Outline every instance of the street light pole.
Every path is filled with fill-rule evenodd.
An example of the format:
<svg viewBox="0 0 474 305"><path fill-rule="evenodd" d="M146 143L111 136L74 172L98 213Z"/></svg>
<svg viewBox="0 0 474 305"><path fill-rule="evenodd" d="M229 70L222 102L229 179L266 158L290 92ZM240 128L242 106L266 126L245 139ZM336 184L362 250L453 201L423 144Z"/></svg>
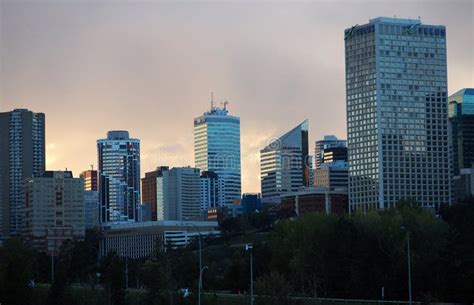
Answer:
<svg viewBox="0 0 474 305"><path fill-rule="evenodd" d="M200 272L198 282L198 305L201 305L201 301L202 275L203 270L204 272L202 265L202 255L201 236L200 230L197 226L197 225L191 222L190 224L195 227L197 232L199 236L198 242L199 246L199 268Z"/></svg>
<svg viewBox="0 0 474 305"><path fill-rule="evenodd" d="M248 244L244 247L246 251L250 251L250 304L252 305L254 304L253 287L253 246Z"/></svg>
<svg viewBox="0 0 474 305"><path fill-rule="evenodd" d="M406 230L407 234L407 259L408 279L408 285L409 301L409 305L412 305L412 288L411 277L412 279L411 272L411 263L410 244L410 233L408 229L406 227L402 226L401 228L402 230Z"/></svg>
<svg viewBox="0 0 474 305"><path fill-rule="evenodd" d="M407 233L407 248L408 274L408 281L409 299L409 305L412 305L412 293L411 274L411 264L410 245L410 234L408 230Z"/></svg>

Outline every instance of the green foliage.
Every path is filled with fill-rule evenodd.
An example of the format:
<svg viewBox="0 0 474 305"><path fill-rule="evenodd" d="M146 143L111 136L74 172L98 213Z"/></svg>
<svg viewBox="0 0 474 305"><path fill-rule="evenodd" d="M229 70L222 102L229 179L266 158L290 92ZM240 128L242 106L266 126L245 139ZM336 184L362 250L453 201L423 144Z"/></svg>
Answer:
<svg viewBox="0 0 474 305"><path fill-rule="evenodd" d="M3 242L5 243L0 248L0 303L11 305L23 305L32 304L32 300L31 297L32 291L29 285L34 278L35 261L34 256L34 252L19 239L9 239Z"/></svg>

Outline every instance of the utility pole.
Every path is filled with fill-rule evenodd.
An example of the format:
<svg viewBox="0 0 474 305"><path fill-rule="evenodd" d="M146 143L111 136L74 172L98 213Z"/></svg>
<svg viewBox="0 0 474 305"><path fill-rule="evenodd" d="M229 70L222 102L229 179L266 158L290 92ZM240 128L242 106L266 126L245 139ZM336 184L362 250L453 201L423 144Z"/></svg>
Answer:
<svg viewBox="0 0 474 305"><path fill-rule="evenodd" d="M401 227L402 230L406 230L407 238L407 259L408 279L408 285L409 301L409 305L412 305L412 286L411 277L412 279L411 272L411 263L410 244L410 233L408 229L404 226Z"/></svg>
<svg viewBox="0 0 474 305"><path fill-rule="evenodd" d="M248 244L244 247L246 251L250 251L250 305L253 305L254 303L253 284L253 246Z"/></svg>
<svg viewBox="0 0 474 305"><path fill-rule="evenodd" d="M51 284L55 283L54 282L54 250L52 250L51 255Z"/></svg>

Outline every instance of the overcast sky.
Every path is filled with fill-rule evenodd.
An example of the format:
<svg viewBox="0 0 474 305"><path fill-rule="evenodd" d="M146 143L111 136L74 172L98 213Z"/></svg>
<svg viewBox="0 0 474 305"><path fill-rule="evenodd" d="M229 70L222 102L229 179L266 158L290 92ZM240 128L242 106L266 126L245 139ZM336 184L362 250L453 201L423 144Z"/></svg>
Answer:
<svg viewBox="0 0 474 305"><path fill-rule="evenodd" d="M474 87L474 65L473 0L426 1L280 1L276 2L262 1L166 1L12 1L0 0L0 111L23 108L46 113L47 169L54 170L68 168L76 175L93 165L97 167L96 139L105 137L107 130L128 129L132 137L141 139L141 175L160 165L183 166L194 165L193 146L193 118L208 110L211 90L217 101L228 100L230 113L241 117L242 179L244 193L260 191L258 153L270 139L283 133L308 117L311 143L325 134L334 134L342 138L346 137L343 30L353 25L367 23L369 19L379 16L421 18L423 23L447 25L449 94L463 87Z"/></svg>

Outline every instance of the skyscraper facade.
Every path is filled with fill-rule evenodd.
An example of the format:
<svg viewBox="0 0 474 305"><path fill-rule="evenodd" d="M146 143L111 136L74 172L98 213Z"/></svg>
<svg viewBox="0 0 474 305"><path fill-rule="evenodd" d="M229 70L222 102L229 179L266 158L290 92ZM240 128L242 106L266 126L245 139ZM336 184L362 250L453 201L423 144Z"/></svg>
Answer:
<svg viewBox="0 0 474 305"><path fill-rule="evenodd" d="M309 186L309 175L310 165L308 155L308 121L306 120L282 136L272 142L260 151L261 189L262 198L277 197L286 192L296 191L303 186Z"/></svg>
<svg viewBox="0 0 474 305"><path fill-rule="evenodd" d="M42 113L37 113L24 109L16 109L10 112L0 113L0 228L0 236L2 239L8 236L21 234L24 209L24 180L28 178L42 174L45 170L45 115Z"/></svg>
<svg viewBox="0 0 474 305"><path fill-rule="evenodd" d="M138 209L140 204L140 140L129 138L129 133L126 131L108 131L106 139L97 139L98 159L100 219L101 223L131 221L139 221Z"/></svg>
<svg viewBox="0 0 474 305"><path fill-rule="evenodd" d="M460 173L460 169L466 168L470 168L474 166L474 88L466 88L458 91L448 98L449 104L449 121L451 126L451 130L453 151L453 160L454 174L457 175Z"/></svg>
<svg viewBox="0 0 474 305"><path fill-rule="evenodd" d="M83 178L84 182L84 190L87 191L98 191L98 179L97 170L88 170L86 171L85 171L80 174L80 178Z"/></svg>
<svg viewBox="0 0 474 305"><path fill-rule="evenodd" d="M161 203L159 212L157 211L158 205L158 194L157 190L159 186L162 190L163 178L163 171L167 171L170 169L166 166L161 166L163 167L159 167L154 171L146 173L144 178L142 178L142 204L149 205L151 216L151 221L164 220L162 201ZM164 196L161 192L159 196ZM157 217L159 213L160 217Z"/></svg>
<svg viewBox="0 0 474 305"><path fill-rule="evenodd" d="M336 136L332 135L326 135L325 134L324 139L316 141L315 144L315 169L321 168L320 167L321 163L323 163L324 155L325 150L330 148L347 147L347 141L338 139Z"/></svg>
<svg viewBox="0 0 474 305"><path fill-rule="evenodd" d="M417 201L422 207L438 208L441 203L451 203L451 176L448 137L447 92L446 31L444 26L422 24L420 20L400 19L379 17L371 20L368 24L352 27L345 30L346 88L347 122L349 170L349 190L351 210L359 209L386 208L393 206L401 199L409 199Z"/></svg>
<svg viewBox="0 0 474 305"><path fill-rule="evenodd" d="M215 173L211 171L205 171L201 173L200 180L200 207L202 211L206 211L210 208L218 208L224 206L225 199L224 196L224 184L222 179Z"/></svg>
<svg viewBox="0 0 474 305"><path fill-rule="evenodd" d="M198 220L202 215L200 208L200 199L199 195L200 191L200 172L198 168L184 167L174 167L169 172L169 207L171 218L165 220Z"/></svg>
<svg viewBox="0 0 474 305"><path fill-rule="evenodd" d="M35 248L42 251L52 253L58 253L60 247L65 240L72 239L83 239L85 235L85 226L84 195L83 182L81 178L74 178L71 171L47 171L39 176L26 179L25 196L25 220L24 231L25 239Z"/></svg>
<svg viewBox="0 0 474 305"><path fill-rule="evenodd" d="M241 166L240 143L240 121L239 117L229 115L225 104L223 108L211 106L210 110L194 120L194 140L195 166L202 171L212 171L222 178L225 188L224 192L225 204L228 206L233 204L235 200L239 200L241 195Z"/></svg>

